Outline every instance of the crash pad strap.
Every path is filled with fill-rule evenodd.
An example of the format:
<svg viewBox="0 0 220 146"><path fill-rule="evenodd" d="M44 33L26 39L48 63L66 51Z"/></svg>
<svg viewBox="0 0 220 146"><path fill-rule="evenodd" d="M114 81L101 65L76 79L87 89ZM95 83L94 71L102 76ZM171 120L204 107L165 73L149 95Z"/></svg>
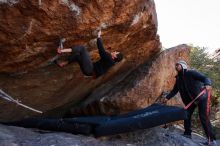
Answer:
<svg viewBox="0 0 220 146"><path fill-rule="evenodd" d="M206 90L207 89L203 89L197 96L197 97L192 100L189 104L184 107L184 109L188 109L201 95L205 94Z"/></svg>

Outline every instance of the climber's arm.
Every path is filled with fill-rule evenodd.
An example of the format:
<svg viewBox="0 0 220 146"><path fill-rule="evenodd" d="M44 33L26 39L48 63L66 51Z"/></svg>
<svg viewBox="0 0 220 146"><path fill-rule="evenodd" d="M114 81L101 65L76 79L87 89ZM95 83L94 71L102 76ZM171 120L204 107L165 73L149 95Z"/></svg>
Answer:
<svg viewBox="0 0 220 146"><path fill-rule="evenodd" d="M61 54L62 53L71 53L72 52L72 48L67 48L61 49L59 46L57 49L57 53Z"/></svg>

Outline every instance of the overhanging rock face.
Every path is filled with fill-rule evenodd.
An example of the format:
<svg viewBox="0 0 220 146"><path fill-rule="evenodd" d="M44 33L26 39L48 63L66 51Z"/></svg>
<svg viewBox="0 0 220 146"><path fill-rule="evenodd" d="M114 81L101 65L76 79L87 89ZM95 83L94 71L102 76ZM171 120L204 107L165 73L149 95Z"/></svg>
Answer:
<svg viewBox="0 0 220 146"><path fill-rule="evenodd" d="M76 1L72 0L41 0L41 2L34 0L12 0L4 1L0 0L0 7L0 88L16 99L20 100L26 104L43 111L45 116L54 114L63 115L63 111L67 109L90 95L92 91L107 81L115 79L115 84L121 80L139 65L153 57L160 51L161 46L159 38L157 35L157 19L154 1L150 0L137 0L133 1L123 0L95 0L91 1L87 0ZM122 52L126 58L121 64L117 65L105 75L96 80L89 78L84 78L77 64L72 64L60 69L54 65L50 66L46 66L48 61L56 54L56 49L59 43L59 39L62 37L66 38L65 47L71 47L79 44L86 45L94 61L97 59L97 50L95 44L96 31L102 27L102 36L106 48L111 47L108 51L118 50ZM27 117L36 116L36 114L10 103L0 100L0 119L4 121L8 121L20 119Z"/></svg>
<svg viewBox="0 0 220 146"><path fill-rule="evenodd" d="M54 55L59 42L59 38L63 37L67 39L65 46L70 47L77 44L87 45L92 54L95 49L94 42L94 36L99 28L103 28L103 39L104 37L106 47L110 47L126 54L129 59L139 60L152 54L158 51L159 40L156 35L157 31L157 20L154 2L150 0L139 0L135 1L121 0L111 0L107 1L101 0L95 0L91 1L85 0L80 1L66 0L55 0L51 1L41 0L41 5L35 0L19 0L15 1L0 1L0 40L1 54L0 61L2 62L0 65L0 72L13 72L30 70L39 67L45 63L48 59Z"/></svg>

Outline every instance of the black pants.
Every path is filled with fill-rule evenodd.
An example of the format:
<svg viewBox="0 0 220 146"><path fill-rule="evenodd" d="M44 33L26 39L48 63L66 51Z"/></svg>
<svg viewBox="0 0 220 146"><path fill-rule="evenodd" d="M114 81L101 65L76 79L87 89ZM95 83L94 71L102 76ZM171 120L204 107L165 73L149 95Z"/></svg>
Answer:
<svg viewBox="0 0 220 146"><path fill-rule="evenodd" d="M210 140L216 140L215 135L213 131L212 126L210 122L209 115L209 113L207 113L207 107L208 109L210 105L208 105L208 96L207 91L205 94L201 96L199 100L198 105L192 104L187 110L187 118L188 116L187 120L184 120L184 126L185 130L184 134L192 135L191 134L192 130L191 129L191 117L196 107L198 106L198 110L200 121L207 137L209 139L210 137Z"/></svg>
<svg viewBox="0 0 220 146"><path fill-rule="evenodd" d="M93 64L90 57L88 52L84 46L76 46L72 48L72 52L70 56L68 58L68 62L70 63L76 61L80 66L82 73L87 76L92 76L94 73Z"/></svg>

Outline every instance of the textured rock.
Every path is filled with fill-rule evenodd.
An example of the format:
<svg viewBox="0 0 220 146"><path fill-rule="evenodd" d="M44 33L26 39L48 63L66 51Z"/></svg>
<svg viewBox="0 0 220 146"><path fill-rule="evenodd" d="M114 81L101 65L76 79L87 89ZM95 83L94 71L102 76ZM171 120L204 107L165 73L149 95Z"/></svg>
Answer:
<svg viewBox="0 0 220 146"><path fill-rule="evenodd" d="M180 45L173 48L164 51L159 54L149 63L143 65L133 72L125 79L119 84L114 87L112 87L111 91L104 94L97 94L91 95L89 99L96 97L97 99L93 101L90 100L83 102L80 109L79 107L71 109L71 114L94 114L95 112L105 114L117 114L126 112L145 107L155 102L156 98L160 96L163 91L167 91L171 90L174 84L175 80L176 71L175 70L175 64L178 60L182 59L188 62L189 60L189 54L190 48L186 45ZM177 98L178 99L174 98L169 104L177 104L175 103L182 104L181 99ZM99 91L103 91L102 87ZM103 88L107 88L104 85Z"/></svg>
<svg viewBox="0 0 220 146"><path fill-rule="evenodd" d="M129 111L138 108L145 107L153 103L156 99L156 98L160 96L163 91L167 91L171 90L174 84L175 80L176 71L175 70L175 64L178 60L183 59L187 61L188 63L189 57L189 47L185 45L181 45L170 49L163 52L157 57L153 60L151 64L148 64L132 74L128 80L127 87L125 86L121 86L122 90L114 90L108 95L102 99L100 100L104 103L109 102L114 103L112 107L116 107L116 109L120 109L123 111ZM120 92L117 91L122 91Z"/></svg>
<svg viewBox="0 0 220 146"><path fill-rule="evenodd" d="M49 1L43 0L39 1L33 0L3 0L0 5L0 87L6 92L16 99L20 100L24 103L44 112L44 116L62 116L67 109L86 98L95 89L104 83L115 80L114 85L120 81L139 65L148 60L160 51L160 42L157 33L157 20L154 1L148 0L111 0L107 1L101 0L95 0L91 1L87 0L76 1L70 0L57 0ZM65 47L70 47L78 44L82 44L88 47L93 60L97 60L97 50L94 44L95 40L95 35L98 28L102 28L104 44L106 48L111 47L108 51L117 50L122 52L126 58L121 64L114 67L105 75L96 80L89 78L84 78L77 64L72 64L62 69L55 66L45 66L48 60L52 58L56 53L56 49L60 37L66 37ZM24 109L11 103L0 100L0 120L7 121L21 119L25 117L38 116L38 114L32 112Z"/></svg>
<svg viewBox="0 0 220 146"><path fill-rule="evenodd" d="M78 1L64 0L42 1L40 6L37 0L20 0L15 1L2 1L0 4L0 44L1 52L0 61L2 62L0 65L0 72L13 72L31 70L35 68L38 68L45 63L48 59L54 55L60 37L65 37L67 40L65 46L70 47L77 44L83 44L88 46L90 51L95 50L94 41L94 35L99 28L103 28L104 39L107 47L115 48L119 51L121 51L127 55L129 59L133 59L137 61L136 57L143 58L158 51L158 47L159 42L156 38L157 26L157 22L154 2L149 0L138 0L134 1L122 0L109 0L108 2L101 0L90 1L86 0ZM131 54L135 52L135 56Z"/></svg>
<svg viewBox="0 0 220 146"><path fill-rule="evenodd" d="M184 146L198 146L200 142L206 141L203 137L193 134L193 140L184 137L179 134L183 131L175 127L172 127L165 129L158 127L145 130L140 130L136 132L128 133L114 136L104 137L97 139L92 136L75 135L64 133L51 133L47 131L42 134L39 133L34 130L27 129L16 127L9 127L0 125L0 145L15 146L21 145L26 146L46 146L50 145L50 146L54 145L59 146L67 146L71 145L76 146L83 146L87 145L106 146L141 146L145 145L150 146L169 146L173 145Z"/></svg>

